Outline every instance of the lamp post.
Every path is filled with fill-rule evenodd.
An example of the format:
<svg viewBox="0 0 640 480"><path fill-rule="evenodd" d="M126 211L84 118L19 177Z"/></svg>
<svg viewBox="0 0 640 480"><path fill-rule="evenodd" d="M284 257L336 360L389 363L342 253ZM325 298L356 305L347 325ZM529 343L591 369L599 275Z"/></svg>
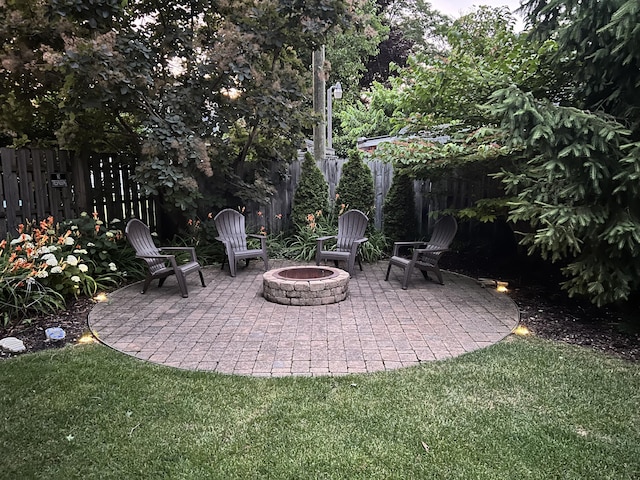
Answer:
<svg viewBox="0 0 640 480"><path fill-rule="evenodd" d="M342 98L342 88L340 82L336 82L336 84L332 86L327 89L326 99L327 103L327 132L326 136L327 140L327 148L332 150L332 100L334 96L338 99Z"/></svg>

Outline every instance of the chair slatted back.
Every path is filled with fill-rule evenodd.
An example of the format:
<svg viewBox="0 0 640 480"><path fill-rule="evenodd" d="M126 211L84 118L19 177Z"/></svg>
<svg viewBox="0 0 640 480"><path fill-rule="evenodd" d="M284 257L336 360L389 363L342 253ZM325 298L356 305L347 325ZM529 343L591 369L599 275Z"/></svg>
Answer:
<svg viewBox="0 0 640 480"><path fill-rule="evenodd" d="M453 216L446 216L439 219L436 223L428 244L423 248L427 250L441 250L435 253L425 252L424 255L432 259L439 257L443 253L441 249L448 249L454 238L457 232L457 222Z"/></svg>
<svg viewBox="0 0 640 480"><path fill-rule="evenodd" d="M368 223L368 217L362 212L358 210L349 210L339 217L338 222L337 249L339 251L349 251L354 240L360 239L364 237Z"/></svg>
<svg viewBox="0 0 640 480"><path fill-rule="evenodd" d="M150 255L148 256L160 255L160 251L154 242L149 227L141 221L137 219L131 219L127 225L125 231L127 239L134 249L138 256ZM165 261L162 259L154 259L144 258L151 273L153 273L165 267Z"/></svg>
<svg viewBox="0 0 640 480"><path fill-rule="evenodd" d="M231 248L236 252L247 251L247 244L245 224L245 217L238 211L231 209L224 209L217 214L214 218L215 225L219 236L225 240L231 242Z"/></svg>

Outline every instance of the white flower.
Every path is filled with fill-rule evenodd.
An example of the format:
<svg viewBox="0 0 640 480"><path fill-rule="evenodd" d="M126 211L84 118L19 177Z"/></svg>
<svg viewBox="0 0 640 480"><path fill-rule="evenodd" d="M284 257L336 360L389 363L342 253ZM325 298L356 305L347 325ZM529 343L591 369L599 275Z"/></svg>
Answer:
<svg viewBox="0 0 640 480"><path fill-rule="evenodd" d="M47 254L46 257L46 264L50 266L54 267L58 265L58 261L56 257L52 254Z"/></svg>
<svg viewBox="0 0 640 480"><path fill-rule="evenodd" d="M36 275L37 278L44 278L48 277L48 272L45 270L40 270L42 271L38 271Z"/></svg>
<svg viewBox="0 0 640 480"><path fill-rule="evenodd" d="M107 231L105 234L107 238L111 238L114 237L114 233L110 231Z"/></svg>
<svg viewBox="0 0 640 480"><path fill-rule="evenodd" d="M71 277L70 280L75 283L79 283L81 280L79 276L75 275Z"/></svg>
<svg viewBox="0 0 640 480"><path fill-rule="evenodd" d="M111 220L111 223L117 223L121 222L121 220L117 218L115 218Z"/></svg>
<svg viewBox="0 0 640 480"><path fill-rule="evenodd" d="M74 245L75 241L75 239L71 237L67 237L64 242L66 246Z"/></svg>
<svg viewBox="0 0 640 480"><path fill-rule="evenodd" d="M88 216L88 213L87 212L83 212L79 215L82 217L84 217Z"/></svg>
<svg viewBox="0 0 640 480"><path fill-rule="evenodd" d="M78 230L78 227L76 225L72 225L71 228L72 231Z"/></svg>
<svg viewBox="0 0 640 480"><path fill-rule="evenodd" d="M10 243L10 245L15 245L24 242L33 240L32 239L32 237L30 235L23 233L18 237L19 238L13 239Z"/></svg>
<svg viewBox="0 0 640 480"><path fill-rule="evenodd" d="M58 274L62 273L62 268L59 266L55 266L51 269L51 273L54 274Z"/></svg>
<svg viewBox="0 0 640 480"><path fill-rule="evenodd" d="M47 254L51 251L49 247L47 246L43 246L38 249L38 254L41 255Z"/></svg>
<svg viewBox="0 0 640 480"><path fill-rule="evenodd" d="M66 261L66 263L72 266L74 266L78 265L78 258L73 255L68 255Z"/></svg>
<svg viewBox="0 0 640 480"><path fill-rule="evenodd" d="M104 223L103 221L99 220L97 220L96 223L96 225L103 225Z"/></svg>
<svg viewBox="0 0 640 480"><path fill-rule="evenodd" d="M54 245L50 245L52 246L49 246L49 252L54 252L58 250L58 247Z"/></svg>
<svg viewBox="0 0 640 480"><path fill-rule="evenodd" d="M95 245L94 243L90 242L88 242L87 245L89 247L94 247Z"/></svg>
<svg viewBox="0 0 640 480"><path fill-rule="evenodd" d="M86 249L76 249L72 252L74 253L79 254L86 254L88 253Z"/></svg>
<svg viewBox="0 0 640 480"><path fill-rule="evenodd" d="M88 266L85 264L80 264L79 263L78 268L82 273L86 273L88 270Z"/></svg>
<svg viewBox="0 0 640 480"><path fill-rule="evenodd" d="M114 262L110 262L108 266L111 271L117 271L117 267Z"/></svg>

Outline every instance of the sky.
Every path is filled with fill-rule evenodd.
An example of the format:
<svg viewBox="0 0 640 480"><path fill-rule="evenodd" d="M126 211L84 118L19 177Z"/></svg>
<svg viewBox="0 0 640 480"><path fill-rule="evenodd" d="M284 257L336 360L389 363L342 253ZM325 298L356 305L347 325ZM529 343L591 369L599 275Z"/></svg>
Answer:
<svg viewBox="0 0 640 480"><path fill-rule="evenodd" d="M474 6L486 5L487 6L494 7L507 6L513 13L520 5L520 0L428 0L433 8L441 12L454 18L456 18L471 11ZM516 30L522 30L522 21L517 21ZM516 19L520 20L520 16L516 15Z"/></svg>

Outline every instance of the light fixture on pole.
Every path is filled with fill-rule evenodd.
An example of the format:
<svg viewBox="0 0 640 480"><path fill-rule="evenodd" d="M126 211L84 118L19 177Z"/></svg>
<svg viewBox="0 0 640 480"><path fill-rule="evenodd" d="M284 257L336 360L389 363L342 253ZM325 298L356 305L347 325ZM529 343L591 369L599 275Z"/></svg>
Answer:
<svg viewBox="0 0 640 480"><path fill-rule="evenodd" d="M334 97L338 99L342 98L342 88L340 82L336 82L336 84L332 86L327 89L327 132L326 136L327 140L327 148L332 150L332 100Z"/></svg>

